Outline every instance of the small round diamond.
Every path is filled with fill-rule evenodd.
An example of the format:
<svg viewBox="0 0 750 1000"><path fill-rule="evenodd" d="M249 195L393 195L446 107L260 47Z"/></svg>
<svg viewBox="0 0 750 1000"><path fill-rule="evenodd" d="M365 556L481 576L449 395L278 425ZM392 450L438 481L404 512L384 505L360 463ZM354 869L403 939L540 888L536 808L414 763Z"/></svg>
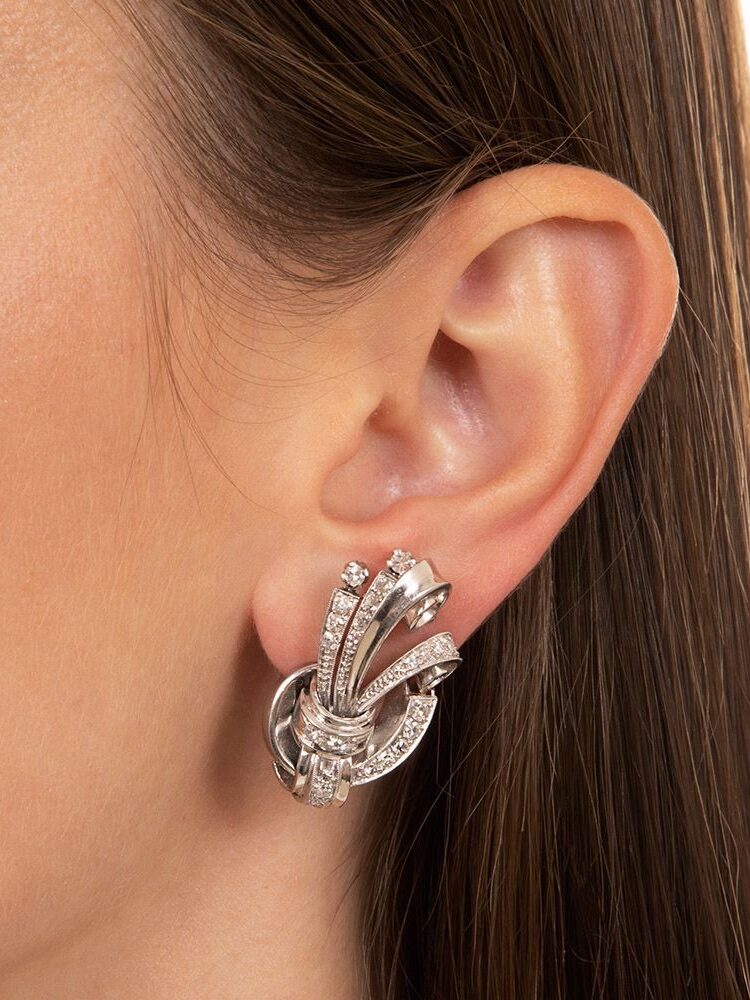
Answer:
<svg viewBox="0 0 750 1000"><path fill-rule="evenodd" d="M401 575L416 564L416 560L412 554L408 551L396 548L393 551L387 562L388 568L399 575Z"/></svg>
<svg viewBox="0 0 750 1000"><path fill-rule="evenodd" d="M363 584L369 576L369 571L363 563L355 560L348 563L342 572L341 578L346 585L355 590Z"/></svg>

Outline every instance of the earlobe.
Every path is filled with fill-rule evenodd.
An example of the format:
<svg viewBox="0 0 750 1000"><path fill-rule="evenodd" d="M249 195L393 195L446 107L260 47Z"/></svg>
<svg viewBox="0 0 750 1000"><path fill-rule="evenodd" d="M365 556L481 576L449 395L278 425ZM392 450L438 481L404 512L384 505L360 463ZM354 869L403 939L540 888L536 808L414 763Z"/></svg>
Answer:
<svg viewBox="0 0 750 1000"><path fill-rule="evenodd" d="M371 357L358 376L379 403L357 428L341 426L341 434L358 442L355 451L321 474L321 492L308 500L317 511L307 545L320 552L335 539L323 560L332 567L354 557L375 561L397 544L433 557L456 589L443 623L461 643L530 570L593 485L627 415L661 351L674 314L678 286L676 268L667 237L650 209L631 189L602 174L581 168L546 163L487 180L458 194L404 261L366 306L369 319L380 314L389 339L380 361ZM260 633L272 629L262 600L258 605ZM305 648L314 656L315 620ZM275 591L261 588L266 603Z"/></svg>

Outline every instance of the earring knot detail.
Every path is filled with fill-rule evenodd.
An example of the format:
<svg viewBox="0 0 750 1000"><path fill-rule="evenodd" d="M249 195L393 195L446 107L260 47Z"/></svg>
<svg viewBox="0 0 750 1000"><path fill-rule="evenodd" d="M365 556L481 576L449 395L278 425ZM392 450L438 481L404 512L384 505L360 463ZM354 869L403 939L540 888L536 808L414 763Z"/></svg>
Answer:
<svg viewBox="0 0 750 1000"><path fill-rule="evenodd" d="M359 593L370 576L367 566L358 560L349 561L340 575L344 587L334 588L322 624L317 662L297 670L278 687L269 712L266 736L274 761L276 776L297 800L316 807L344 804L351 786L368 783L392 771L412 753L422 739L435 713L437 698L434 690L462 661L450 632L429 636L370 679L375 656L389 634L401 621L412 631L434 620L451 592L451 585L439 577L426 559L418 560L405 550L396 549L363 593Z"/></svg>

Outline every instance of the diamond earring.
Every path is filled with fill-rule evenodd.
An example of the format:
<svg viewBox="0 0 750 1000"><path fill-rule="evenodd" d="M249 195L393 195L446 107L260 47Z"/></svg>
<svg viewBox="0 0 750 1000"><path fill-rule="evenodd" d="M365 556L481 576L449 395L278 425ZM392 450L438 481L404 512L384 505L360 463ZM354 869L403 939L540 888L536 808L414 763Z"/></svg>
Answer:
<svg viewBox="0 0 750 1000"><path fill-rule="evenodd" d="M278 687L270 708L266 735L278 779L296 799L312 806L342 805L352 786L370 782L392 771L414 751L428 729L438 701L433 689L462 662L450 632L437 633L412 648L366 683L375 656L385 639L402 620L410 630L432 622L451 593L451 585L437 576L428 560L418 560L404 550L396 549L362 595L360 590L369 578L369 569L359 561L348 562L341 575L344 586L334 589L323 621L317 662L297 670Z"/></svg>

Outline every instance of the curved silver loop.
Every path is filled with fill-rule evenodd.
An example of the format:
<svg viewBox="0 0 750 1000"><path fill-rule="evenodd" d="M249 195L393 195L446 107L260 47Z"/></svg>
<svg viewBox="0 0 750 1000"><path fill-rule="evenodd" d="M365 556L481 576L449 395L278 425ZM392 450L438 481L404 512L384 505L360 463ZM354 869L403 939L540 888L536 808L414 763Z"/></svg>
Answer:
<svg viewBox="0 0 750 1000"><path fill-rule="evenodd" d="M318 662L302 668L280 683L268 713L266 736L279 780L298 800L317 807L343 804L352 785L367 783L394 769L414 751L426 732L438 702L433 689L459 665L462 660L449 632L439 633L413 647L363 687L376 655L395 627L401 622L413 630L433 620L450 594L451 585L437 575L427 560L418 561L409 553L397 548L362 596L357 592L369 575L367 568L356 560L347 564L342 577L347 587L334 589L322 626Z"/></svg>
<svg viewBox="0 0 750 1000"><path fill-rule="evenodd" d="M402 656L378 676L362 691L357 700L357 709L361 712L371 707L391 690L410 678L415 678L419 692L427 692L431 690L461 663L461 658L449 632L442 632L435 635L424 641Z"/></svg>
<svg viewBox="0 0 750 1000"><path fill-rule="evenodd" d="M384 641L396 625L404 618L412 628L418 627L418 621L428 607L434 610L433 618L450 593L451 585L436 577L429 563L422 559L401 575L397 577L363 624L363 632L357 634L351 659L337 672L334 701L336 710L339 714L346 715L356 711L356 692L374 658ZM354 616L352 627L356 627L359 611ZM363 608L370 590L363 597ZM346 649L348 638L343 645Z"/></svg>

